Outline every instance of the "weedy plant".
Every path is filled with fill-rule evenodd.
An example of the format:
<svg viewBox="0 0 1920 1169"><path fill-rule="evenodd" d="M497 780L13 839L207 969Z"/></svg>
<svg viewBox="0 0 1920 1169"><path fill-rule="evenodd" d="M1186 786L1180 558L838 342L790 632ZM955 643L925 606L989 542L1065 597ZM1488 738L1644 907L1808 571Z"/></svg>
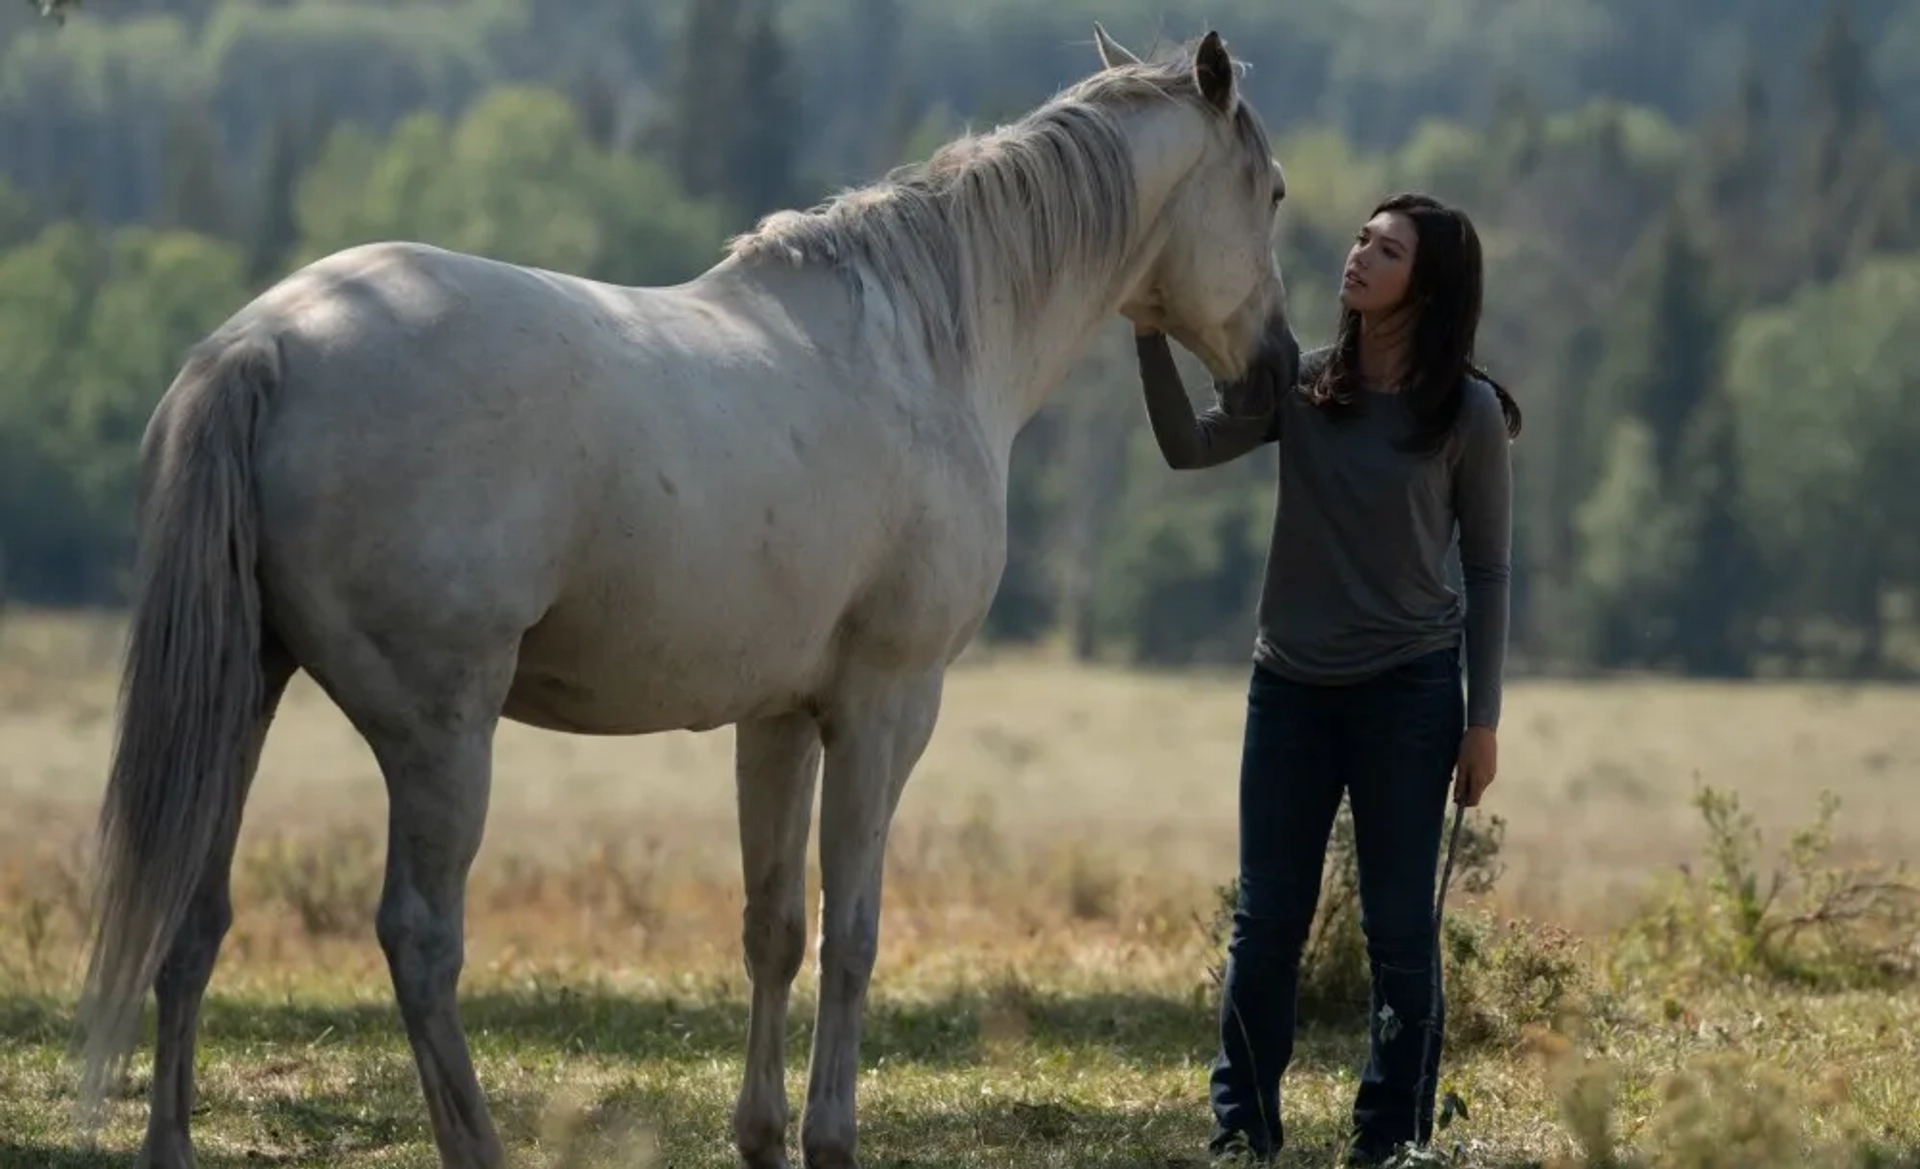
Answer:
<svg viewBox="0 0 1920 1169"><path fill-rule="evenodd" d="M1625 976L1697 982L1752 977L1802 985L1813 990L1894 989L1920 980L1920 888L1904 865L1838 864L1834 859L1833 822L1841 804L1837 794L1822 790L1813 822L1797 831L1771 860L1763 856L1763 836L1735 793L1696 782L1693 802L1706 830L1704 867L1687 866L1656 890L1643 912L1623 935L1618 966Z"/></svg>

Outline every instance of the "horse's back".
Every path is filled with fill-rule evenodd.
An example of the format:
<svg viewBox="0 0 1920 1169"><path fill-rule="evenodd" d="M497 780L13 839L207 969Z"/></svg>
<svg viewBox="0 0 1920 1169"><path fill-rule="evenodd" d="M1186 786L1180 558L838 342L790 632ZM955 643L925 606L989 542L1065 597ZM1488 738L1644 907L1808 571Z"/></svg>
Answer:
<svg viewBox="0 0 1920 1169"><path fill-rule="evenodd" d="M605 429L589 397L573 391L607 360L596 352L594 316L579 298L542 292L534 273L417 245L378 244L337 253L292 275L244 309L233 325L272 335L283 356L284 381L274 397L257 456L265 567L313 577L368 578L397 573L439 581L430 608L450 620L476 619L511 595L514 620L539 610L552 586L548 571L586 487L579 452L582 437Z"/></svg>
<svg viewBox="0 0 1920 1169"><path fill-rule="evenodd" d="M817 355L724 301L675 289L629 290L420 246L383 244L350 250L306 268L248 307L243 324L275 333L287 373L259 454L263 568L307 651L327 653L340 626L376 627L383 636L484 646L512 640L521 661L508 715L563 729L628 732L684 723L715 724L798 701L826 672L849 610L899 556L893 513L916 491L905 445L887 436L903 424L852 386L824 384Z"/></svg>

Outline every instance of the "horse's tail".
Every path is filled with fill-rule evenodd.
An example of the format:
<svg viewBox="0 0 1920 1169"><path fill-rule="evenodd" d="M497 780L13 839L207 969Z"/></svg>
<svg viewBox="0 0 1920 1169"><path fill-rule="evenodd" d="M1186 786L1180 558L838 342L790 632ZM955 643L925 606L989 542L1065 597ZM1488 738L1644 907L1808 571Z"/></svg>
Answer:
<svg viewBox="0 0 1920 1169"><path fill-rule="evenodd" d="M89 1135L97 1131L102 1101L133 1049L145 999L215 848L235 830L253 755L264 686L260 589L256 574L258 522L253 479L256 430L265 404L282 380L279 349L271 339L245 338L204 342L184 366L156 411L143 440L139 543L129 636L121 681L119 729L98 826L99 866L92 909L95 930L80 1010L85 1067L79 1090L79 1121Z"/></svg>

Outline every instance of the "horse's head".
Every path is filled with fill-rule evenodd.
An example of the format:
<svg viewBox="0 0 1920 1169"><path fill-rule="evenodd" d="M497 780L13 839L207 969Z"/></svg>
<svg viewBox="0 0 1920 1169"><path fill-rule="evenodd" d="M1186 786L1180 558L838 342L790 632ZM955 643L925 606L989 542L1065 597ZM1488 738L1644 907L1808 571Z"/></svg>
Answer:
<svg viewBox="0 0 1920 1169"><path fill-rule="evenodd" d="M1209 32L1172 67L1179 75L1150 119L1142 121L1133 147L1143 192L1160 192L1152 223L1142 224L1145 251L1138 276L1124 293L1119 312L1133 321L1160 329L1197 355L1217 378L1237 379L1256 356L1279 362L1289 382L1298 360L1298 347L1286 318L1283 279L1271 245L1274 219L1285 194L1285 180L1258 115L1242 100L1235 63L1217 32ZM1168 71L1169 65L1145 65L1095 25L1096 42L1106 71Z"/></svg>

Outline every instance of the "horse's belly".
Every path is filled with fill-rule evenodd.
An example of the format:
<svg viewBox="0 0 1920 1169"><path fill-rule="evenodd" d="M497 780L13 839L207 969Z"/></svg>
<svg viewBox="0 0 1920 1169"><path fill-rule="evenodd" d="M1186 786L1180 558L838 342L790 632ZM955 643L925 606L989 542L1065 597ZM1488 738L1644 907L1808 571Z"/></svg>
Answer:
<svg viewBox="0 0 1920 1169"><path fill-rule="evenodd" d="M716 579L706 608L661 600L661 590L639 589L650 596L629 606L559 605L523 637L517 674L503 711L506 718L545 728L587 734L641 734L680 729L699 731L800 708L816 689L833 632L831 615L812 613L799 597L789 606L749 605Z"/></svg>
<svg viewBox="0 0 1920 1169"><path fill-rule="evenodd" d="M741 701L746 695L671 691L659 686L657 678L611 678L611 686L596 686L593 678L539 670L518 673L501 714L507 719L542 729L584 735L642 735L676 730L705 731L798 707L798 699L760 696L757 701Z"/></svg>
<svg viewBox="0 0 1920 1169"><path fill-rule="evenodd" d="M992 596L999 561L991 548L958 558L951 547L903 546L884 558L885 571L861 573L854 558L825 557L802 541L778 557L737 555L703 568L706 557L694 557L656 573L606 566L575 579L574 586L522 639L516 677L502 714L515 721L573 733L623 735L683 729L698 731L814 706L845 667L857 663L874 672L916 673L948 661L977 626ZM769 572L769 563L785 563L785 571Z"/></svg>
<svg viewBox="0 0 1920 1169"><path fill-rule="evenodd" d="M663 671L648 669L582 669L578 664L566 669L542 667L522 668L517 674L501 713L508 719L544 729L590 735L639 735L675 730L704 731L746 720L798 709L806 699L802 687L790 680L785 686L770 678L759 678L747 687L716 686L698 677L683 676L678 682Z"/></svg>

